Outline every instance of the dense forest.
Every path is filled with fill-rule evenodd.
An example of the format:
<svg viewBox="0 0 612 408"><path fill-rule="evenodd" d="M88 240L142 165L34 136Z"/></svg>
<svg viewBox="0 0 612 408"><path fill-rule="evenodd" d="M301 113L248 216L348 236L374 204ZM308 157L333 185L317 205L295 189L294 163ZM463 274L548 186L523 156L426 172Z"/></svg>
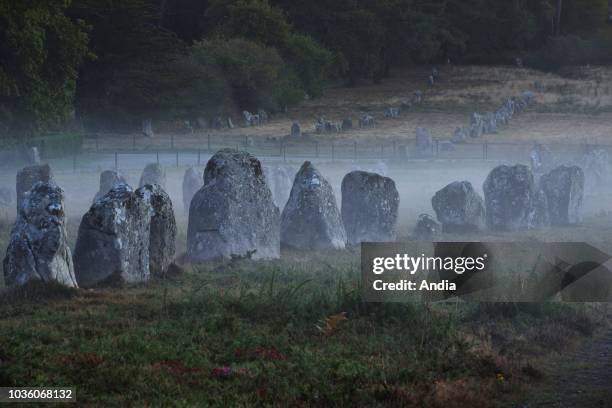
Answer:
<svg viewBox="0 0 612 408"><path fill-rule="evenodd" d="M331 84L377 81L387 76L392 68L409 64L477 63L482 64L507 64L520 56L529 67L552 70L568 64L605 63L612 57L609 22L612 12L609 0L339 0L333 1L251 0L0 0L0 133L16 137L39 134L76 122L83 128L127 128L147 118L167 120L215 115L242 109L278 111L311 97L317 97Z"/></svg>

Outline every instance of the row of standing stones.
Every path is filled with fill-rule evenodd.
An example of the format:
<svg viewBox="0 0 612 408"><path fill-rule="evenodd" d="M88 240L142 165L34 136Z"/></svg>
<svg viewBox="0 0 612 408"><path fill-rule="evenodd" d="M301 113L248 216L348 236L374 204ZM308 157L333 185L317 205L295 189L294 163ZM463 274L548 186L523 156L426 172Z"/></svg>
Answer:
<svg viewBox="0 0 612 408"><path fill-rule="evenodd" d="M143 174L140 187L134 191L119 174L109 171L101 174L101 189L88 212L82 218L73 255L67 242L66 221L63 190L56 184L50 168L47 164L27 167L18 172L16 186L18 201L18 211L3 264L6 286L20 286L32 281L56 282L73 287L87 287L126 282L143 282L154 276L163 277L174 259L177 228L171 200L162 187L164 180L155 176L163 174L159 165L148 165Z"/></svg>
<svg viewBox="0 0 612 408"><path fill-rule="evenodd" d="M331 185L310 162L305 162L295 176L289 195L281 213L274 198L260 161L249 153L223 148L207 162L202 184L195 169L187 170L184 181L185 202L190 202L187 238L187 258L192 261L239 257L262 259L279 258L281 245L298 250L340 249L363 242L391 242L396 240L396 228L400 198L394 180L372 172L352 171L344 177L341 188L342 206L338 208ZM134 192L116 172L105 172L100 176L101 189L89 211L82 218L73 257L67 244L63 192L55 183L49 165L27 167L17 174L17 191L21 198L18 214L4 262L5 280L9 286L22 285L32 280L55 281L70 286L89 287L124 282L145 282L152 276L163 277L174 258L177 226L171 200L164 190L165 173L159 164L150 164L143 171L139 188ZM579 222L584 188L584 173L579 166L559 166L535 181L530 168L524 165L501 165L492 170L484 182L484 200L467 181L451 183L435 194L431 202L438 221L427 215L419 217L414 238L430 240L440 228L446 232L478 231L486 225L491 230L514 230L551 225L570 225Z"/></svg>

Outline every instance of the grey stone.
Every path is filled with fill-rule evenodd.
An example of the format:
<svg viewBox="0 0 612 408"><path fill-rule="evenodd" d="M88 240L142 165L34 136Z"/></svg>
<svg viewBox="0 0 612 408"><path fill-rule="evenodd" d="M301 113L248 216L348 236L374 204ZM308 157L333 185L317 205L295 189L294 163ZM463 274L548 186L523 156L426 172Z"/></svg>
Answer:
<svg viewBox="0 0 612 408"><path fill-rule="evenodd" d="M427 153L431 153L433 142L432 137L428 129L420 127L416 127L416 145L417 149L420 154Z"/></svg>
<svg viewBox="0 0 612 408"><path fill-rule="evenodd" d="M172 203L170 197L158 184L153 185L146 185L136 191L136 195L149 204L151 209L150 217L149 249L149 267L150 275L154 277L165 277L169 266L173 262L175 254L177 227Z"/></svg>
<svg viewBox="0 0 612 408"><path fill-rule="evenodd" d="M142 120L142 126L141 124L142 133L143 135L150 138L154 137L154 133L152 125L152 119L150 118L146 118Z"/></svg>
<svg viewBox="0 0 612 408"><path fill-rule="evenodd" d="M38 165L26 167L22 169L17 173L16 180L16 196L17 210L19 211L21 205L21 201L26 193L35 185L39 182L48 183L53 181L53 174L49 165L45 164L43 165Z"/></svg>
<svg viewBox="0 0 612 408"><path fill-rule="evenodd" d="M343 131L353 130L353 124L352 119L348 118L345 118L343 121L341 126Z"/></svg>
<svg viewBox="0 0 612 408"><path fill-rule="evenodd" d="M610 179L610 158L608 152L602 149L595 149L584 155L582 162L582 168L584 169L585 177L585 189L590 193L595 193L608 186Z"/></svg>
<svg viewBox="0 0 612 408"><path fill-rule="evenodd" d="M416 104L421 104L423 100L423 92L419 90L417 91L415 91L413 95L413 103Z"/></svg>
<svg viewBox="0 0 612 408"><path fill-rule="evenodd" d="M235 127L231 117L228 117L227 120L227 127L230 129L234 129Z"/></svg>
<svg viewBox="0 0 612 408"><path fill-rule="evenodd" d="M125 177L117 172L112 170L105 170L100 175L100 185L99 190L96 194L94 198L94 202L105 195L114 187L119 184L127 184Z"/></svg>
<svg viewBox="0 0 612 408"><path fill-rule="evenodd" d="M414 232L414 236L416 240L423 241L434 241L441 231L441 226L433 217L428 214L422 214L418 217L416 226Z"/></svg>
<svg viewBox="0 0 612 408"><path fill-rule="evenodd" d="M470 131L467 129L463 127L457 127L454 132L453 135L452 139L451 139L453 143L462 143L466 142L467 138L469 137Z"/></svg>
<svg viewBox="0 0 612 408"><path fill-rule="evenodd" d="M16 222L11 234L10 241L3 264L5 280L8 287L24 285L32 281L40 281L45 283L56 282L71 287L77 287L71 252L67 240L64 200L64 191L53 182L45 183L39 182L31 190L26 193L20 206Z"/></svg>
<svg viewBox="0 0 612 408"><path fill-rule="evenodd" d="M474 189L470 182L465 181L460 182L454 182L448 185L436 193L432 199L432 206L438 219L442 224L444 232L467 232L480 230L484 224L484 216L485 212L483 200Z"/></svg>
<svg viewBox="0 0 612 408"><path fill-rule="evenodd" d="M164 189L166 185L166 173L164 168L160 164L156 163L150 163L144 169L139 182L139 188L147 185L159 184Z"/></svg>
<svg viewBox="0 0 612 408"><path fill-rule="evenodd" d="M511 231L541 226L543 214L538 213L542 210L536 201L542 197L536 197L537 193L533 175L528 166L522 165L509 166L501 165L492 170L485 181L483 187L485 199L487 226L493 230L506 230Z"/></svg>
<svg viewBox="0 0 612 408"><path fill-rule="evenodd" d="M400 116L400 110L399 108L395 108L389 107L391 108L386 108L384 112L384 117L389 118L396 118Z"/></svg>
<svg viewBox="0 0 612 408"><path fill-rule="evenodd" d="M281 240L282 244L295 249L310 250L341 249L346 246L346 234L331 185L308 160L302 166L295 178L289 199L282 213L281 222Z"/></svg>
<svg viewBox="0 0 612 408"><path fill-rule="evenodd" d="M207 164L204 175L204 185L196 194L191 201L187 239L187 253L189 258L196 261L218 258L230 258L234 256L251 256L258 259L278 258L280 254L279 224L280 220L279 210L274 204L271 191L266 182L260 161L250 154L232 149L223 149L216 153Z"/></svg>
<svg viewBox="0 0 612 408"><path fill-rule="evenodd" d="M293 122L291 129L291 137L293 137L297 138L301 136L301 130L300 126L298 122Z"/></svg>
<svg viewBox="0 0 612 408"><path fill-rule="evenodd" d="M581 220L581 209L583 200L584 188L584 172L579 166L559 166L541 177L540 184L547 198L550 221L551 225L570 225L579 223Z"/></svg>
<svg viewBox="0 0 612 408"><path fill-rule="evenodd" d="M365 114L359 118L359 127L362 128L366 128L373 127L375 126L375 122L374 117L370 116L372 115Z"/></svg>
<svg viewBox="0 0 612 408"><path fill-rule="evenodd" d="M80 286L84 287L101 286L119 283L135 283L148 281L150 276L149 263L149 251L150 235L151 205L141 194L136 194L127 184L118 184L103 197L95 202L87 213L82 217L74 253L74 262L77 281Z"/></svg>
<svg viewBox="0 0 612 408"><path fill-rule="evenodd" d="M342 200L341 212L348 243L354 245L363 242L390 242L396 240L396 225L398 216L399 196L395 183L392 179L378 174L361 171L354 171L345 176L341 184Z"/></svg>
<svg viewBox="0 0 612 408"><path fill-rule="evenodd" d="M200 189L203 185L203 177L198 170L190 166L185 172L182 185L183 197L184 208L187 213L190 207L191 201L195 195Z"/></svg>

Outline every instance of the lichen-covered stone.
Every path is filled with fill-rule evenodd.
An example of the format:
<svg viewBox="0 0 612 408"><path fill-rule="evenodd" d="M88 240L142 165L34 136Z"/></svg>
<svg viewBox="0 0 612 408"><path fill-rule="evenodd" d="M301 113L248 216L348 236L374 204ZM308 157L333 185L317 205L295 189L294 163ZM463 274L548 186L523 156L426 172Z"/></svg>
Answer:
<svg viewBox="0 0 612 408"><path fill-rule="evenodd" d="M218 258L229 258L233 256L251 256L258 259L276 258L280 256L279 211L274 204L271 191L266 182L260 161L250 154L232 149L223 149L214 155L207 164L204 175L204 185L193 198L190 206L187 242L188 257L193 260L204 260Z"/></svg>
<svg viewBox="0 0 612 408"><path fill-rule="evenodd" d="M136 194L150 204L151 209L149 251L149 268L151 276L156 277L164 277L175 255L177 227L172 202L169 196L158 184L154 185L147 185L137 190Z"/></svg>
<svg viewBox="0 0 612 408"><path fill-rule="evenodd" d="M399 195L393 180L378 174L361 171L354 171L344 177L341 188L342 196L342 204L341 213L346 233L348 243L354 245L363 242L388 242L396 240L396 226L398 215Z"/></svg>
<svg viewBox="0 0 612 408"><path fill-rule="evenodd" d="M551 225L569 225L578 223L582 220L581 213L584 191L584 172L579 166L559 166L541 177L540 184L542 189L546 195L550 220Z"/></svg>
<svg viewBox="0 0 612 408"><path fill-rule="evenodd" d="M470 183L466 181L454 182L448 185L436 193L432 199L432 205L438 219L442 224L444 232L466 232L475 231L481 229L484 224L484 215L485 213L483 200Z"/></svg>
<svg viewBox="0 0 612 408"><path fill-rule="evenodd" d="M6 286L21 286L33 281L40 281L45 283L56 282L71 287L77 287L70 248L67 242L67 238L63 190L52 182L48 183L39 182L25 194L21 203L15 225L12 231L10 241L3 264Z"/></svg>
<svg viewBox="0 0 612 408"><path fill-rule="evenodd" d="M536 188L533 175L529 167L524 165L517 165L513 166L501 165L492 170L485 181L483 187L485 199L487 226L493 230L516 230L537 227L541 219L539 215L535 213L539 210L536 201Z"/></svg>
<svg viewBox="0 0 612 408"><path fill-rule="evenodd" d="M414 232L414 236L416 240L423 241L433 241L438 235L441 231L441 226L431 215L427 214L422 214L418 217L416 226Z"/></svg>
<svg viewBox="0 0 612 408"><path fill-rule="evenodd" d="M79 229L74 255L74 262L77 281L80 286L85 287L119 283L135 283L148 281L150 276L149 263L149 254L151 207L150 203L140 195L135 193L127 184L119 184L112 189L104 196L95 202L87 213L83 216Z"/></svg>
<svg viewBox="0 0 612 408"><path fill-rule="evenodd" d="M289 199L282 213L281 222L281 241L283 245L296 249L307 250L342 249L346 244L346 234L331 185L308 160L302 166L295 178Z"/></svg>

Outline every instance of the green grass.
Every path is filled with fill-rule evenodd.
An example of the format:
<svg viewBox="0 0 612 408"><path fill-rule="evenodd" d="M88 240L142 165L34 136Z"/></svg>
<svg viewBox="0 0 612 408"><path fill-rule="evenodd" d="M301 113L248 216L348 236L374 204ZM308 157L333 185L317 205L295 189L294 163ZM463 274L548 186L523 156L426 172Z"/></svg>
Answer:
<svg viewBox="0 0 612 408"><path fill-rule="evenodd" d="M555 305L542 307L512 306L490 306L459 304L368 304L361 301L359 289L358 253L337 252L312 255L288 254L283 261L257 262L248 260L202 264L163 282L153 282L146 286L99 290L65 290L55 287L34 287L4 294L0 301L0 384L7 386L76 386L79 403L103 406L135 405L222 406L446 406L450 400L461 406L481 406L495 400L498 395L516 392L522 381L531 377L518 375L525 361L511 361L494 347L483 346L492 335L507 337L506 348L523 333L529 343L515 346L526 355L545 350L550 339L536 337L552 325L563 328L564 342L584 335L580 328L573 327L578 319L591 322L588 311ZM535 325L542 328L530 334Z"/></svg>

